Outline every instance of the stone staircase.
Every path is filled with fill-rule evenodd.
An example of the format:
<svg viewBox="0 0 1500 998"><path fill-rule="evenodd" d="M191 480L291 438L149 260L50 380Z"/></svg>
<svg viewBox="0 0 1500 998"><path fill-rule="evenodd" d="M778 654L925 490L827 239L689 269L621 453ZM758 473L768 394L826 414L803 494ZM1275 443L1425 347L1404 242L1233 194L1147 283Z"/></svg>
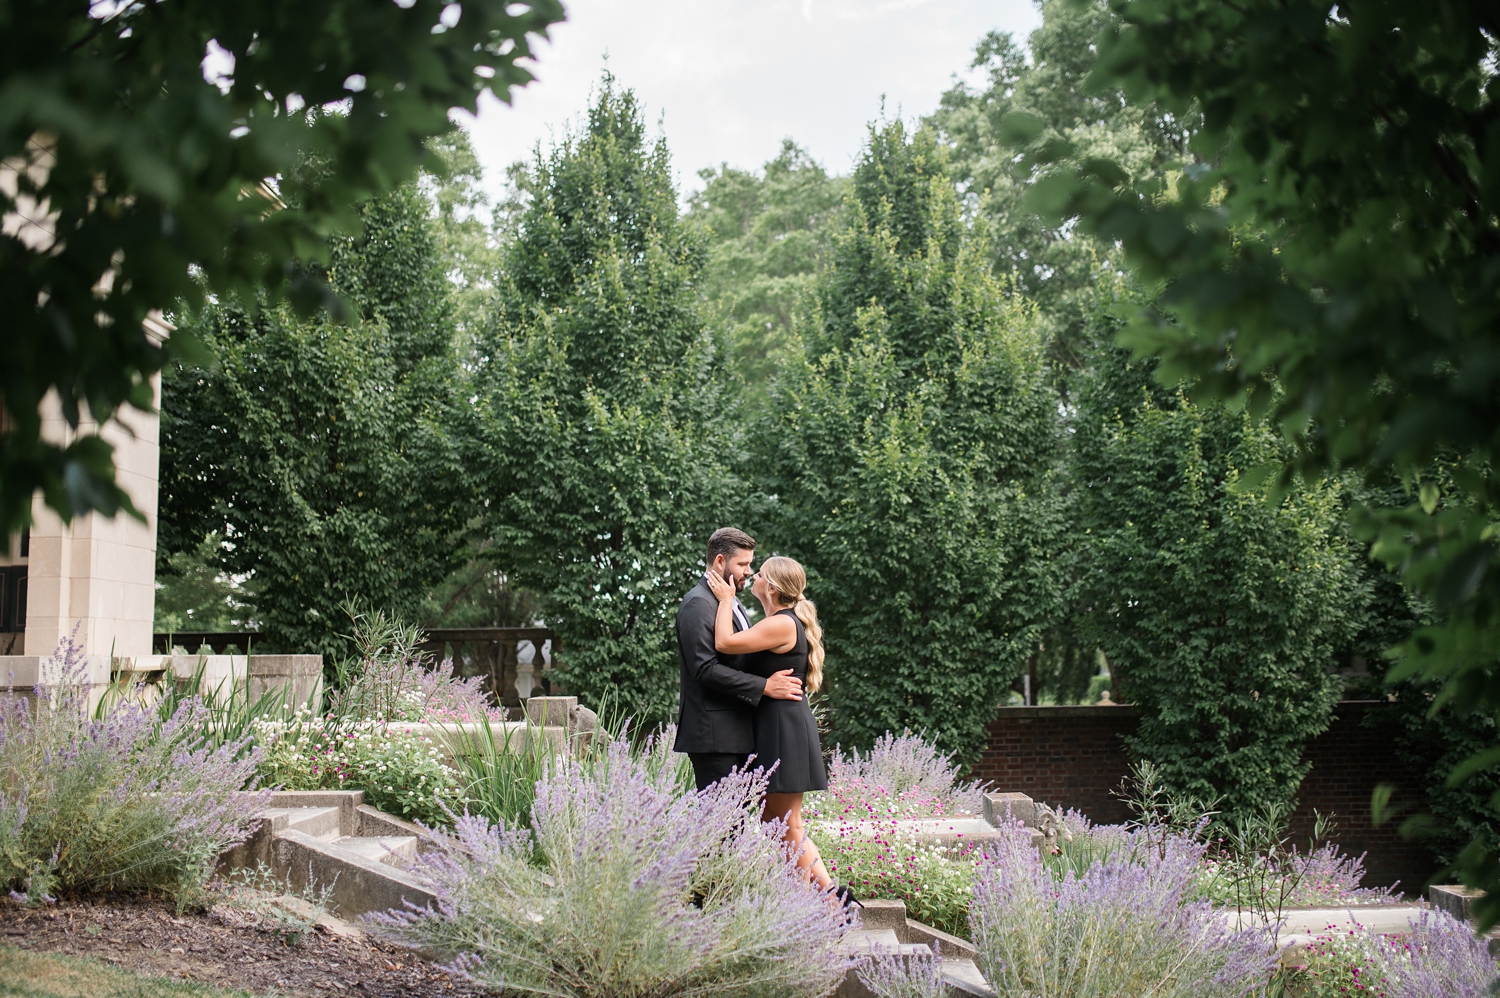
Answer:
<svg viewBox="0 0 1500 998"><path fill-rule="evenodd" d="M878 953L892 953L904 956L927 956L936 947L942 959L942 976L950 998L969 996L993 997L995 993L983 976L975 962L976 950L968 941L907 918L904 901L873 899L863 902L860 911L860 927L847 940L850 954L857 959ZM833 998L871 998L871 992L858 977L855 967L849 971Z"/></svg>
<svg viewBox="0 0 1500 998"><path fill-rule="evenodd" d="M436 898L401 867L419 854L422 833L418 827L363 803L363 791L281 791L273 794L263 824L247 842L220 856L220 871L267 869L293 893L329 891L329 906L345 920L368 912L402 907L405 900L424 908Z"/></svg>

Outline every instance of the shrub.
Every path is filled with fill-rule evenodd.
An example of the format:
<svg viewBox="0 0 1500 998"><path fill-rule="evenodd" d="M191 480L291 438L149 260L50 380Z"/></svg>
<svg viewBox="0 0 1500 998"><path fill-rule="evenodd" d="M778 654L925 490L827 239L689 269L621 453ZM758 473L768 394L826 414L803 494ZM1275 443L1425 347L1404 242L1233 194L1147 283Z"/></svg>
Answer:
<svg viewBox="0 0 1500 998"><path fill-rule="evenodd" d="M753 773L733 776L700 793L682 794L674 767L655 767L617 739L592 763L557 758L537 786L531 830L513 829L473 815L458 819L453 835L433 834L431 850L412 868L438 895L437 909L393 911L372 920L399 943L454 957L454 969L495 990L589 998L664 998L708 994L798 998L831 990L848 966L838 951L847 928L837 902L805 884L786 857L776 824L762 825L755 811L765 776Z"/></svg>
<svg viewBox="0 0 1500 998"><path fill-rule="evenodd" d="M1318 936L1305 949L1307 965L1286 975L1286 994L1294 998L1343 998L1364 993L1372 998L1478 998L1489 993L1497 971L1496 961L1488 955L1485 941L1476 937L1471 927L1440 911L1427 911L1414 923L1410 934L1383 936L1366 929Z"/></svg>
<svg viewBox="0 0 1500 998"><path fill-rule="evenodd" d="M58 678L53 688L38 687L34 704L16 695L0 695L0 884L15 897L36 902L56 892L76 893L102 889L166 891L186 902L208 877L220 852L245 840L265 807L266 795L235 794L253 781L258 755L243 741L211 745L206 738L210 717L198 699L184 700L166 720L125 700L94 717L87 711L88 689L82 682L84 663L80 648L69 637L44 667Z"/></svg>
<svg viewBox="0 0 1500 998"><path fill-rule="evenodd" d="M1338 481L1308 479L1271 503L1251 472L1290 459L1292 450L1273 425L1257 424L1242 407L1192 401L1185 386L1168 387L1153 379L1155 361L1138 362L1113 345L1114 315L1124 303L1109 299L1090 321L1092 344L1077 378L1072 494L1080 542L1078 640L1105 652L1123 700L1139 705L1142 720L1125 745L1134 758L1155 761L1169 786L1207 798L1222 795L1224 811L1243 815L1267 800L1290 801L1310 765L1303 757L1304 744L1327 728L1340 687L1332 673L1333 653L1353 635L1365 592L1360 583L1359 558L1341 525L1349 498Z"/></svg>
<svg viewBox="0 0 1500 998"><path fill-rule="evenodd" d="M432 737L380 722L339 725L329 718L314 717L304 707L289 721L265 718L254 722L255 734L265 748L258 770L263 784L287 790L360 789L373 807L433 826L450 824L453 814L465 806L463 776L446 762L442 748Z"/></svg>
<svg viewBox="0 0 1500 998"><path fill-rule="evenodd" d="M1203 857L1203 846L1184 835L1168 838L1163 855L1137 847L1133 855L1150 857L1146 863L1131 862L1131 846L1139 847L1139 832L1119 832L1121 849L1111 851L1081 874L1049 867L1031 845L1029 830L1016 828L987 846L979 861L971 917L981 970L1001 995L1044 994L1052 998L1104 995L1151 995L1155 998L1207 998L1241 995L1269 980L1276 959L1263 934L1230 932L1215 916L1209 903L1189 900Z"/></svg>
<svg viewBox="0 0 1500 998"><path fill-rule="evenodd" d="M811 834L831 875L861 898L888 898L904 900L911 918L953 934L969 936L969 908L974 885L975 859L971 849L925 844L893 822L879 822L873 827L855 828L848 823L817 823L811 827Z"/></svg>

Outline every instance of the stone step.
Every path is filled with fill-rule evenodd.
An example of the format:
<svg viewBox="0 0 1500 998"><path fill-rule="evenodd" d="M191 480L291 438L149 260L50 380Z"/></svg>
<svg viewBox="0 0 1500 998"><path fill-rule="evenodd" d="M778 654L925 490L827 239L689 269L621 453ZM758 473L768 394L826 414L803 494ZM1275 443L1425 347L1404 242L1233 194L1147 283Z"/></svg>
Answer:
<svg viewBox="0 0 1500 998"><path fill-rule="evenodd" d="M417 857L417 838L413 836L343 836L330 841L333 845L357 854L363 857L400 868L407 862Z"/></svg>
<svg viewBox="0 0 1500 998"><path fill-rule="evenodd" d="M294 895L310 888L313 895L328 890L331 907L342 919L353 919L368 912L403 908L406 901L424 907L436 900L432 894L402 868L421 852L421 829L407 821L364 804L361 791L278 791L272 795L264 822L248 841L224 853L218 861L221 871L269 869Z"/></svg>
<svg viewBox="0 0 1500 998"><path fill-rule="evenodd" d="M342 834L341 823L341 809L337 807L328 807L304 807L284 809L288 817L286 828L292 828L325 841L333 841Z"/></svg>
<svg viewBox="0 0 1500 998"><path fill-rule="evenodd" d="M405 908L409 902L420 908L436 904L436 896L403 869L359 851L317 838L294 829L289 829L275 837L271 844L272 868L278 876L286 879L290 894L329 892L332 911L346 921L369 912Z"/></svg>
<svg viewBox="0 0 1500 998"><path fill-rule="evenodd" d="M977 952L972 943L907 918L904 901L887 899L871 899L863 902L858 910L861 928L850 934L845 943L846 951L856 960L866 959L877 953L892 953L904 956L930 956L936 947L941 959L941 973L948 998L994 998L995 994L975 962ZM872 998L870 990L859 978L856 966L850 970L833 998Z"/></svg>
<svg viewBox="0 0 1500 998"><path fill-rule="evenodd" d="M942 958L942 978L950 997L961 996L977 996L977 998L994 998L996 993L973 960L965 957Z"/></svg>
<svg viewBox="0 0 1500 998"><path fill-rule="evenodd" d="M1346 932L1352 929L1361 928L1384 934L1409 932L1411 923L1419 920L1424 909L1414 904L1384 905L1291 909L1282 911L1281 936L1300 935L1315 935L1330 932ZM1260 924L1251 912L1225 909L1219 916L1233 929L1250 928Z"/></svg>
<svg viewBox="0 0 1500 998"><path fill-rule="evenodd" d="M896 952L901 950L903 944L893 929L858 929L848 934L843 941L844 950L852 955L860 955L875 952Z"/></svg>

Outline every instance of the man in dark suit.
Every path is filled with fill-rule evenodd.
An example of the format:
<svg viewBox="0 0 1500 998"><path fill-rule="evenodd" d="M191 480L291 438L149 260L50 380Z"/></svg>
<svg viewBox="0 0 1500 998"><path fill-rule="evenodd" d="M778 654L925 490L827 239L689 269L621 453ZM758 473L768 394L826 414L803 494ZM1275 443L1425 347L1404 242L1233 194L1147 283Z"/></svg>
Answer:
<svg viewBox="0 0 1500 998"><path fill-rule="evenodd" d="M674 750L687 753L693 765L697 787L701 790L745 763L754 746L753 713L762 696L790 700L802 699L802 685L789 668L766 679L738 670L742 656L722 656L715 650L714 625L718 604L704 577L685 595L676 618L681 684L680 710ZM738 590L750 576L756 541L736 528L721 528L710 536L706 554L707 571L718 574ZM737 598L732 605L735 632L749 628L749 622Z"/></svg>

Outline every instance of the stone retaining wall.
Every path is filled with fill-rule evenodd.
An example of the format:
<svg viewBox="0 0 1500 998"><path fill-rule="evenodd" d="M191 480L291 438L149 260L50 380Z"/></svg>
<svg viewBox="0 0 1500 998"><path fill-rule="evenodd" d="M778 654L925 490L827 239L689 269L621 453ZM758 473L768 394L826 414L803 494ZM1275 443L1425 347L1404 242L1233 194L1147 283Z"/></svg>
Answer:
<svg viewBox="0 0 1500 998"><path fill-rule="evenodd" d="M989 743L972 774L1004 791L1018 791L1059 808L1075 808L1100 823L1125 821L1129 812L1111 793L1129 771L1122 740L1139 722L1138 708L1122 706L1002 707L991 726ZM1311 830L1313 810L1336 814L1340 829L1335 837L1345 851L1356 855L1366 851L1367 884L1388 884L1399 880L1407 892L1420 895L1434 867L1421 845L1399 838L1396 821L1375 829L1370 822L1370 799L1376 783L1387 782L1398 786L1393 802L1416 806L1422 797L1422 776L1404 772L1395 759L1395 732L1365 723L1374 701L1346 701L1338 704L1331 727L1308 746L1305 758L1313 764L1300 789L1294 828L1301 835Z"/></svg>

